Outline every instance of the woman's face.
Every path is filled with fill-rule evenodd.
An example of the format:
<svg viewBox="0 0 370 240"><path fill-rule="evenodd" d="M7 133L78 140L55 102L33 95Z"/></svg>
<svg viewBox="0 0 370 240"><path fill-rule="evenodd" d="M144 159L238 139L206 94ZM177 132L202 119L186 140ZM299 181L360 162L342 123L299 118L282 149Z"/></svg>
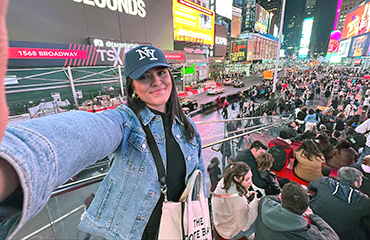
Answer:
<svg viewBox="0 0 370 240"><path fill-rule="evenodd" d="M236 179L245 189L249 189L250 185L251 187L253 183L252 180L252 173L250 170L245 176L238 179Z"/></svg>
<svg viewBox="0 0 370 240"><path fill-rule="evenodd" d="M138 79L133 80L134 91L145 104L149 107L155 110L166 113L166 103L170 96L172 89L172 83L170 74L167 68L163 67L155 67L150 69L146 72Z"/></svg>

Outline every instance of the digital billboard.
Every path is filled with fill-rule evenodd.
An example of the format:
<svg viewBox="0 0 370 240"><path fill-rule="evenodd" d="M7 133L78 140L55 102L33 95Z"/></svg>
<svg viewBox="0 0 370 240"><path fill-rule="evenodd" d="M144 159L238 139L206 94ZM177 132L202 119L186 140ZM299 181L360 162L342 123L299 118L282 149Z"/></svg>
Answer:
<svg viewBox="0 0 370 240"><path fill-rule="evenodd" d="M299 54L298 54L300 58L302 58L307 57L308 53L308 51L311 35L314 18L312 17L310 18L305 18L303 22L302 33L300 44Z"/></svg>
<svg viewBox="0 0 370 240"><path fill-rule="evenodd" d="M340 41L339 46L338 53L338 57L347 57L348 55L348 54L350 47L351 41L352 39L350 38L345 40Z"/></svg>
<svg viewBox="0 0 370 240"><path fill-rule="evenodd" d="M256 9L256 14L255 29L257 32L264 33L268 33L270 25L270 13L259 5L258 3Z"/></svg>
<svg viewBox="0 0 370 240"><path fill-rule="evenodd" d="M239 37L241 33L241 25L242 9L234 7L232 9L232 15L231 32L231 38L239 38Z"/></svg>
<svg viewBox="0 0 370 240"><path fill-rule="evenodd" d="M344 25L342 34L342 38L344 39L364 33L369 32L370 30L370 3L361 6L356 9L348 14L346 17Z"/></svg>
<svg viewBox="0 0 370 240"><path fill-rule="evenodd" d="M214 56L218 56L222 57L226 56L227 42L227 31L226 27L216 24L215 25L215 39L214 52Z"/></svg>
<svg viewBox="0 0 370 240"><path fill-rule="evenodd" d="M364 34L364 35L353 37L353 38L349 53L348 55L351 57L356 57L360 56L365 55L365 50L368 37L368 34Z"/></svg>
<svg viewBox="0 0 370 240"><path fill-rule="evenodd" d="M173 15L173 9L171 4L168 4L168 0L161 0L151 1L147 0L123 1L114 0L110 1L105 0L97 1L85 0L81 1L69 0L18 0L14 1L9 1L7 19L8 32L10 41L23 41L72 44L87 44L87 38L93 36L99 38L105 38L118 39L122 41L143 42L149 42L155 46L160 46L161 49L173 49L173 24L171 20Z"/></svg>
<svg viewBox="0 0 370 240"><path fill-rule="evenodd" d="M339 48L339 41L341 38L341 32L338 30L334 31L332 31L331 34L329 42L328 49L327 53L337 53Z"/></svg>
<svg viewBox="0 0 370 240"><path fill-rule="evenodd" d="M215 10L218 15L225 17L231 20L232 20L232 13L233 5L232 7L233 1L231 0L216 0L216 6Z"/></svg>
<svg viewBox="0 0 370 240"><path fill-rule="evenodd" d="M174 40L179 41L195 42L210 45L214 45L214 23L215 13L212 11L206 8L187 0L173 0L174 36Z"/></svg>
<svg viewBox="0 0 370 240"><path fill-rule="evenodd" d="M232 50L231 57L233 62L238 62L247 60L248 42L247 40L240 40L238 41L232 42Z"/></svg>

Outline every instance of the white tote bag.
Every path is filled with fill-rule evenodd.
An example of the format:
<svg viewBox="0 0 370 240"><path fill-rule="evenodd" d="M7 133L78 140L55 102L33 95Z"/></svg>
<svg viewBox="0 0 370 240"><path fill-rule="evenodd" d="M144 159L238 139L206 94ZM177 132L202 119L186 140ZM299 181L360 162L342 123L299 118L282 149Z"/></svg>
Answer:
<svg viewBox="0 0 370 240"><path fill-rule="evenodd" d="M212 238L208 204L208 199L204 196L202 171L196 169L192 174L182 195L179 202L163 202L162 215L159 232L159 240L176 239L194 240L199 239L205 240L207 239L211 240Z"/></svg>

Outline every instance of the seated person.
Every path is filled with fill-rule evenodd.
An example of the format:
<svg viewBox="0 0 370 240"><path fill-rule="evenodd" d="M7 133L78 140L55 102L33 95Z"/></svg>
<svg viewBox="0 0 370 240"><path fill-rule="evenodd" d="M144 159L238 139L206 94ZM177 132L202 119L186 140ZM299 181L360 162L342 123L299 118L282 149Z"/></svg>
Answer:
<svg viewBox="0 0 370 240"><path fill-rule="evenodd" d="M370 155L368 155L363 158L362 164L356 164L349 166L355 168L362 172L363 176L362 181L363 179L362 184L359 189L361 191L369 196L370 196Z"/></svg>
<svg viewBox="0 0 370 240"><path fill-rule="evenodd" d="M295 159L293 167L293 171L296 176L304 181L309 182L319 179L323 176L322 173L322 166L325 162L325 158L312 139L307 139L302 142L302 144L294 151L295 155Z"/></svg>
<svg viewBox="0 0 370 240"><path fill-rule="evenodd" d="M261 142L257 140L258 141L254 141L250 146L250 149L247 149L239 152L236 157L235 161L238 162L243 162L247 164L251 169L253 177L252 178L253 182L254 186L255 184L258 188L265 189L268 187L267 183L262 179L261 178L257 168L256 158L267 150L267 147Z"/></svg>
<svg viewBox="0 0 370 240"><path fill-rule="evenodd" d="M332 144L330 142L328 136L325 132L323 132L318 135L314 141L315 141L319 150L320 150L324 157L326 161L327 161L329 153L331 153L333 150L334 149Z"/></svg>
<svg viewBox="0 0 370 240"><path fill-rule="evenodd" d="M261 179L267 183L267 188L263 189L265 190L265 194L270 195L279 194L281 191L280 185L276 178L276 174L271 171L271 168L273 164L274 160L273 156L271 154L267 153L263 153L256 158L257 167L259 175L260 175Z"/></svg>
<svg viewBox="0 0 370 240"><path fill-rule="evenodd" d="M221 237L228 239L237 239L251 236L255 231L258 205L259 199L256 197L254 192L248 192L248 190L252 185L252 172L248 165L242 162L236 162L232 167L226 170L223 178L219 182L213 194L212 200L212 211L215 229ZM247 200L247 195L252 195L254 195L251 201Z"/></svg>
<svg viewBox="0 0 370 240"><path fill-rule="evenodd" d="M293 141L301 141L302 137L302 134L300 133L298 133L299 126L295 121L291 121L284 129L288 134L290 140Z"/></svg>
<svg viewBox="0 0 370 240"><path fill-rule="evenodd" d="M291 150L286 152L288 153L289 151L289 154L288 158L292 158L293 156L293 150L291 146L292 142L289 138L289 133L283 130L281 132L280 130L279 136L275 139L271 140L269 143L270 148L275 145L275 146L279 146L285 149L288 149Z"/></svg>
<svg viewBox="0 0 370 240"><path fill-rule="evenodd" d="M314 196L311 199L311 208L313 212L323 218L337 233L341 240L366 239L365 229L369 229L370 226L364 226L365 221L370 218L370 198L357 189L361 186L363 174L357 169L350 167L342 167L338 172L337 180L331 179L333 178L324 177L308 184L309 189L314 192Z"/></svg>
<svg viewBox="0 0 370 240"><path fill-rule="evenodd" d="M274 196L266 196L259 202L257 222L257 228L255 236L255 240L264 240L269 239L273 240L278 239L326 239L334 240L339 238L335 232L322 218L317 215L313 214L309 206L309 198L306 192L301 185L295 182L288 182L283 188L280 197Z"/></svg>
<svg viewBox="0 0 370 240"><path fill-rule="evenodd" d="M358 156L357 152L352 148L350 143L346 140L343 140L338 143L328 155L328 157L326 160L326 164L331 167L337 169L337 170L345 166L349 166L356 163Z"/></svg>

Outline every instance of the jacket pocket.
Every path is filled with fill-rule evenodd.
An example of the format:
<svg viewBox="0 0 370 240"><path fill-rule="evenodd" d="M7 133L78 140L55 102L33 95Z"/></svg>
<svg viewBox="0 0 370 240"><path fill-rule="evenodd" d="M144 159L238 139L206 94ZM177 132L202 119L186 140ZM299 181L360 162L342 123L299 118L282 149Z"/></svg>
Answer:
<svg viewBox="0 0 370 240"><path fill-rule="evenodd" d="M100 202L97 206L98 206L96 211L94 214L95 217L99 219L100 219L101 215L105 210L108 207L107 200L112 189L114 185L115 181L114 179L110 179L107 186L106 187L101 197L101 201Z"/></svg>

